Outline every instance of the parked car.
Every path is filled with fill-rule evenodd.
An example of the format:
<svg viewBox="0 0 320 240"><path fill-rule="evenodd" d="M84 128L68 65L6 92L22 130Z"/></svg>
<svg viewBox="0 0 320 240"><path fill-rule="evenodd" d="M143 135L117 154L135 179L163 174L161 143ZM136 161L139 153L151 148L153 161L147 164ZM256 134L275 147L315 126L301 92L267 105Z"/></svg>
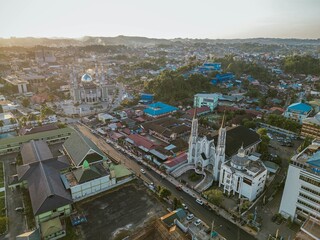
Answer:
<svg viewBox="0 0 320 240"><path fill-rule="evenodd" d="M19 207L15 208L15 211L19 212L23 212L24 210L24 208L22 207Z"/></svg>
<svg viewBox="0 0 320 240"><path fill-rule="evenodd" d="M203 201L200 199L196 199L196 202L201 205L203 205Z"/></svg>
<svg viewBox="0 0 320 240"><path fill-rule="evenodd" d="M140 170L142 174L145 174L146 173L144 169L141 168Z"/></svg>
<svg viewBox="0 0 320 240"><path fill-rule="evenodd" d="M193 214L189 214L187 217L188 222L189 221L193 219L194 217L194 215Z"/></svg>
<svg viewBox="0 0 320 240"><path fill-rule="evenodd" d="M202 222L201 219L197 219L194 223L195 226L199 226Z"/></svg>
<svg viewBox="0 0 320 240"><path fill-rule="evenodd" d="M182 203L182 207L186 210L189 208L185 205L187 204Z"/></svg>
<svg viewBox="0 0 320 240"><path fill-rule="evenodd" d="M175 187L177 188L176 189L180 191L182 190L182 186L180 185Z"/></svg>

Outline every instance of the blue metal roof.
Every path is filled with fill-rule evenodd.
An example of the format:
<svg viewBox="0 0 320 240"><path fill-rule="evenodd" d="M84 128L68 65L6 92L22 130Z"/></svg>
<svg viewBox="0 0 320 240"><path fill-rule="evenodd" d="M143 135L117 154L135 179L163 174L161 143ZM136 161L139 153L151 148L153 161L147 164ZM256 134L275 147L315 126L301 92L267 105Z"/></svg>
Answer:
<svg viewBox="0 0 320 240"><path fill-rule="evenodd" d="M144 113L152 116L156 116L166 114L178 110L178 108L171 106L161 102L158 102L151 104L145 109L144 108Z"/></svg>
<svg viewBox="0 0 320 240"><path fill-rule="evenodd" d="M320 151L316 151L318 152L314 153L312 157L307 160L307 163L313 166L320 168Z"/></svg>
<svg viewBox="0 0 320 240"><path fill-rule="evenodd" d="M295 103L290 105L287 110L290 112L297 112L301 114L305 114L312 110L312 107L309 105L304 103L298 102L300 103Z"/></svg>

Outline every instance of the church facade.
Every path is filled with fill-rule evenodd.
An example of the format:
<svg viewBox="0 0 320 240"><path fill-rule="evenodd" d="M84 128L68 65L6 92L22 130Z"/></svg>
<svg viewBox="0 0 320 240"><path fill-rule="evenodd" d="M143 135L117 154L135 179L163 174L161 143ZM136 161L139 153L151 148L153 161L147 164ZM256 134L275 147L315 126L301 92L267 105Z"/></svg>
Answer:
<svg viewBox="0 0 320 240"><path fill-rule="evenodd" d="M91 103L104 102L108 101L108 90L102 65L101 68L100 75L96 64L96 70L94 75L95 79L88 73L83 74L79 82L78 75L73 68L70 77L70 93L71 97L74 102L83 103Z"/></svg>
<svg viewBox="0 0 320 240"><path fill-rule="evenodd" d="M198 120L194 115L192 122L192 126L191 133L189 141L188 158L188 164L193 164L198 173L203 173L206 171L212 175L214 181L219 181L219 171L222 164L225 160L225 149L226 133L226 129L224 126L224 118L221 126L219 130L219 136L217 146L214 145L214 140L209 140L206 136L202 137L198 137Z"/></svg>

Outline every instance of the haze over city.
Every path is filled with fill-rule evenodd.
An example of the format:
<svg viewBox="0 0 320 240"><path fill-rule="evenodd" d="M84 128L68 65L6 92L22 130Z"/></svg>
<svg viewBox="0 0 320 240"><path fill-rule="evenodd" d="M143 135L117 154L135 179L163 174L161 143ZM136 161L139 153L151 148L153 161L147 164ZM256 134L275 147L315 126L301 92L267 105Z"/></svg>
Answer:
<svg viewBox="0 0 320 240"><path fill-rule="evenodd" d="M194 1L170 0L156 1L140 0L134 1L126 0L120 1L112 0L106 1L98 0L90 1L86 0L82 1L73 0L67 1L62 0L50 1L34 0L26 1L12 0L8 1L0 0L0 37L4 38L15 37L63 37L76 38L86 36L115 36L119 35L134 36L142 36L156 38L243 38L267 37L272 38L320 38L320 1L316 0L230 0L224 1L210 0Z"/></svg>

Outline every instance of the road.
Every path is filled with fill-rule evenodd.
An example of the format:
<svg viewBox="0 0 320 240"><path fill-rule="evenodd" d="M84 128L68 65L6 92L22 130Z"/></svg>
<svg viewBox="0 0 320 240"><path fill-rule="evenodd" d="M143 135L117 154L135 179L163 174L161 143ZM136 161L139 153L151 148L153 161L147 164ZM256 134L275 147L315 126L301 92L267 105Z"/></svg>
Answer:
<svg viewBox="0 0 320 240"><path fill-rule="evenodd" d="M215 226L217 226L216 230L224 237L229 240L251 240L255 239L254 237L231 222L207 209L207 208L198 204L193 197L183 191L178 191L175 185L152 170L148 170L146 167L139 165L136 161L131 159L127 157L123 154L119 152L108 144L101 138L91 133L86 127L79 125L76 126L88 137L94 142L96 143L98 147L109 155L116 160L120 162L132 170L145 181L149 183L152 182L157 186L160 185L165 187L170 190L172 194L178 198L180 198L182 202L186 204L191 212L198 218L202 219L208 226L211 226L213 220ZM147 172L143 175L140 170L142 168Z"/></svg>

